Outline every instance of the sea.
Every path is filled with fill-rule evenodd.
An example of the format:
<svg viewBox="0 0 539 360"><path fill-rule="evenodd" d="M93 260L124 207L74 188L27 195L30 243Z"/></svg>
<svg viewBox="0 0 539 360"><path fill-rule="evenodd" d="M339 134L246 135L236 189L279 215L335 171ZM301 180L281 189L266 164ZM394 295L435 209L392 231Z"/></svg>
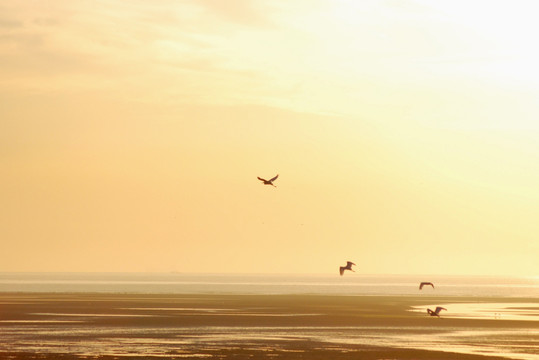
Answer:
<svg viewBox="0 0 539 360"><path fill-rule="evenodd" d="M438 296L517 297L539 298L539 277L462 276L426 275L359 275L351 273L341 277L337 274L314 274L310 275L286 274L195 274L173 273L34 273L0 272L0 292L49 292L90 293L185 294L299 294L330 295L417 295L419 283L426 280L435 284L435 293L430 288L424 288L424 292L429 292Z"/></svg>
<svg viewBox="0 0 539 360"><path fill-rule="evenodd" d="M194 274L174 273L12 273L0 273L0 293L17 295L25 293L94 294L168 294L251 295L283 295L287 294L357 296L412 296L425 295L434 302L428 305L414 306L408 311L424 313L427 307L443 306L449 311L442 313L441 325L444 318L488 319L493 321L518 320L517 325L466 328L440 325L435 332L428 328L405 329L398 326L370 327L366 326L340 327L265 327L257 326L239 327L232 324L224 326L207 326L202 329L193 329L188 327L166 328L151 328L96 326L96 319L110 314L67 314L61 309L45 314L29 314L40 319L0 320L0 353L32 353L39 358L40 354L62 354L75 355L85 359L106 355L122 358L213 358L212 351L228 348L232 352L248 344L251 350L270 355L275 349L269 348L267 343L276 339L290 341L300 339L308 341L320 341L336 349L347 344L365 344L374 346L444 351L459 354L472 354L524 360L539 360L539 277L448 276L438 275L371 275L351 273L341 277L337 274L300 275L296 274ZM192 316L201 316L209 312L213 315L227 315L230 309L206 309L176 308L171 310L188 313ZM419 282L430 281L435 285L419 290ZM132 309L132 313L117 316L140 316L140 309ZM481 298L493 298L487 304ZM262 313L251 316L268 316Z"/></svg>

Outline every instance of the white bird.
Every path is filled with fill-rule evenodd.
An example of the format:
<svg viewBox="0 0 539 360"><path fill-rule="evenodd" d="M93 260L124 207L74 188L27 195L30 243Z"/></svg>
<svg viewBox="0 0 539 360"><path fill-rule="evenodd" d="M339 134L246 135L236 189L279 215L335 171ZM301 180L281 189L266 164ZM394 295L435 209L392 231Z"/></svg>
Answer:
<svg viewBox="0 0 539 360"><path fill-rule="evenodd" d="M277 174L277 175L269 180L264 179L260 177L256 177L261 181L262 181L264 185L271 185L275 187L277 187L273 184L273 180L274 181L278 178L279 174Z"/></svg>
<svg viewBox="0 0 539 360"><path fill-rule="evenodd" d="M352 270L352 265L356 265L355 263L348 261L347 262L346 266L340 266L339 269L341 277L343 275L345 270L349 270L353 272L355 272L356 271Z"/></svg>
<svg viewBox="0 0 539 360"><path fill-rule="evenodd" d="M423 286L429 285L432 286L433 290L434 288L434 286L432 282L421 282L419 286L419 290L420 290L424 287Z"/></svg>
<svg viewBox="0 0 539 360"><path fill-rule="evenodd" d="M439 307L436 307L435 311L430 310L432 309L427 309L427 313L431 316L435 316L439 317L439 314L441 310L446 310L446 311L448 310L442 307L438 306Z"/></svg>

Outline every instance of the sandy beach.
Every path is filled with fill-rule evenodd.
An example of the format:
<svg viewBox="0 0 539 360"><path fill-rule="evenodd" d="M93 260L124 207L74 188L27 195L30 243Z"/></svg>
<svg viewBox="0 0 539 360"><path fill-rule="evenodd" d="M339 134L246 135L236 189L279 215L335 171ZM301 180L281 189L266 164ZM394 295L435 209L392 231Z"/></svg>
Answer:
<svg viewBox="0 0 539 360"><path fill-rule="evenodd" d="M259 358L300 359L484 359L512 358L533 359L539 355L522 344L537 341L538 321L520 321L497 319L473 319L451 318L451 308L440 319L410 309L433 303L508 302L507 298L484 298L400 296L257 295L75 294L38 293L6 293L0 296L0 359L169 359L192 358L238 359ZM474 341L496 343L498 338L506 342L511 341L522 346L522 356L511 357L520 350L506 343L514 352L504 354L505 349L494 353L490 347L482 353L479 346L474 349ZM512 298L515 308L534 299ZM468 335L459 338L459 332L470 334L474 331L482 337L475 340Z"/></svg>

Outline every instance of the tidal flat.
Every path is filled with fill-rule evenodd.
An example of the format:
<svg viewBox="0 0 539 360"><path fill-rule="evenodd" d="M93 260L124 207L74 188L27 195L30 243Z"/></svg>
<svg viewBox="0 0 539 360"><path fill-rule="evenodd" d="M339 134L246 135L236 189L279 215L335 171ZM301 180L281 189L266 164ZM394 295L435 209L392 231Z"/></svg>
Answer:
<svg viewBox="0 0 539 360"><path fill-rule="evenodd" d="M411 296L281 295L137 294L60 293L0 293L0 358L17 360L28 359L127 359L174 359L197 358L220 359L406 359L539 359L539 323L537 299L526 298ZM428 316L424 309L433 304L444 304L447 309L439 318ZM527 314L522 320L504 315L516 309ZM465 315L470 303L470 316Z"/></svg>

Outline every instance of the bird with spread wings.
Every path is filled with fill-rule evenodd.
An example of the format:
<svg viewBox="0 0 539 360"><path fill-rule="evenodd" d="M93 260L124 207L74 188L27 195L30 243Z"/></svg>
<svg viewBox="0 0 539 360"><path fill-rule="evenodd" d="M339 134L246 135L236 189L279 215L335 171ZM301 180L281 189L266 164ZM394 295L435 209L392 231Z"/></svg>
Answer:
<svg viewBox="0 0 539 360"><path fill-rule="evenodd" d="M353 272L355 272L352 268L353 265L357 265L356 264L348 260L346 266L341 266L339 267L339 271L341 276L343 275L345 270L349 270Z"/></svg>
<svg viewBox="0 0 539 360"><path fill-rule="evenodd" d="M279 174L276 175L276 176L268 180L264 179L260 177L256 177L261 181L262 181L264 185L271 185L275 187L277 187L273 184L273 180L274 181L278 178Z"/></svg>
<svg viewBox="0 0 539 360"><path fill-rule="evenodd" d="M427 311L427 313L431 316L435 316L439 317L441 310L446 310L446 311L448 310L440 306L439 306L437 307L436 307L435 311L432 310L428 308Z"/></svg>

